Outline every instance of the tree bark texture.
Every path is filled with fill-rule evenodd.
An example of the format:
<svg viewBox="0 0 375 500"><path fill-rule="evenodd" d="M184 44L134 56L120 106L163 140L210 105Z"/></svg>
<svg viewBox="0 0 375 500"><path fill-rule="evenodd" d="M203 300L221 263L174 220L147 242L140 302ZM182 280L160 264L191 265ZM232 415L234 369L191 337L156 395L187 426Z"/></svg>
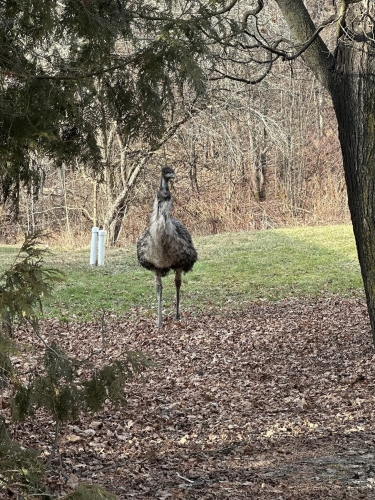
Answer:
<svg viewBox="0 0 375 500"><path fill-rule="evenodd" d="M338 39L335 54L330 53L319 36L302 56L306 64L331 94L338 124L339 137L343 158L343 165L346 179L349 207L351 214L358 255L366 296L374 344L375 344L375 35L375 2L371 0L351 1L344 2L344 16L339 19L340 27L338 31L342 36ZM316 29L302 0L276 0L296 43L303 44L311 37Z"/></svg>
<svg viewBox="0 0 375 500"><path fill-rule="evenodd" d="M338 123L338 128L346 180L349 206L364 285L374 342L375 344L375 46L369 43L351 41L340 41L338 45L331 92Z"/></svg>

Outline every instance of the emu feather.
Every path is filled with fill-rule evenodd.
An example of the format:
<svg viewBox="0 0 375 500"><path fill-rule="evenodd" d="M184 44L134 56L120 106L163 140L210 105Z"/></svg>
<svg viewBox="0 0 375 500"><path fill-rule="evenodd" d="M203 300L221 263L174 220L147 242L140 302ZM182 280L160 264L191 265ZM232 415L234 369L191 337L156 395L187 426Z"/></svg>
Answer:
<svg viewBox="0 0 375 500"><path fill-rule="evenodd" d="M137 246L137 254L139 263L145 268L153 271L155 276L158 305L158 327L162 326L162 277L167 275L171 270L175 270L176 302L176 310L175 319L180 320L180 314L179 309L180 297L181 273L191 271L197 259L197 253L189 233L182 223L171 216L173 202L169 187L169 181L175 178L175 173L170 167L164 167L162 171L160 188L155 198L149 226L138 241Z"/></svg>

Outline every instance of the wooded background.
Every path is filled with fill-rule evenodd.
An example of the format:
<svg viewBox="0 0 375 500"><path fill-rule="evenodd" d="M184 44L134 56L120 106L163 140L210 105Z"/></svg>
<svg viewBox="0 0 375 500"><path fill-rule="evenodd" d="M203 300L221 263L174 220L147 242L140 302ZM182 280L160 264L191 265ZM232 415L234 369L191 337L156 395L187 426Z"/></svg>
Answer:
<svg viewBox="0 0 375 500"><path fill-rule="evenodd" d="M13 221L13 206L5 205L1 211L0 243L15 243L27 230L48 229L57 241L64 245L84 245L89 242L92 225L104 227L108 232L108 244L134 243L147 224L154 194L158 186L160 167L166 164L175 169L178 178L173 188L175 215L188 226L194 236L229 231L264 229L305 224L327 224L350 221L335 118L330 96L312 76L301 60L285 62L278 60L271 66L267 77L256 85L249 84L264 67L257 63L244 65L241 73L237 66L235 79L219 79L217 60L214 76L207 70L209 82L204 99L197 104L193 95L176 93L166 132L157 143L126 135L105 106L98 105L94 112L101 117L101 126L96 129L96 140L100 150L100 165L96 173L79 159L57 164L53 159L36 154L30 168L36 171L41 181L36 187L20 188L19 200L20 218ZM268 10L259 21L259 32L265 26L268 33L287 35L287 30L276 8ZM308 2L318 24L335 10L331 1ZM220 63L227 76L231 74L231 56L221 57ZM333 26L324 31L326 42L335 41Z"/></svg>

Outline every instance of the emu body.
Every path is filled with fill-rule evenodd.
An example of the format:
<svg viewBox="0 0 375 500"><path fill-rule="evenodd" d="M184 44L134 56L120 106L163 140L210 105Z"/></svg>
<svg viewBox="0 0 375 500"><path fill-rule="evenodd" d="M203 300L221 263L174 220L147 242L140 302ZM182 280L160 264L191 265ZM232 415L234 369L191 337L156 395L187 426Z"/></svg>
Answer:
<svg viewBox="0 0 375 500"><path fill-rule="evenodd" d="M182 272L189 272L198 258L189 232L182 223L171 216L172 206L172 197L169 188L168 182L175 177L174 171L168 167L163 167L160 188L155 198L149 226L138 241L137 246L137 253L139 264L155 273L158 308L158 327L162 326L162 277L167 275L171 270L175 270L176 302L176 310L175 319L180 320L180 311L179 313L181 278Z"/></svg>

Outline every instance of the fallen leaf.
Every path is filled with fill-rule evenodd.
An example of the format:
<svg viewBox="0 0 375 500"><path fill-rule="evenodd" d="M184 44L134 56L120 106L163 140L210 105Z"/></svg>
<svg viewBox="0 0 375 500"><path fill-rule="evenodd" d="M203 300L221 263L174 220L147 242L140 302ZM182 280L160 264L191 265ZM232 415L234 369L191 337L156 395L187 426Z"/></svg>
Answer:
<svg viewBox="0 0 375 500"><path fill-rule="evenodd" d="M74 443L77 442L81 441L83 438L79 436L72 434L70 434L66 436L66 439L69 441Z"/></svg>
<svg viewBox="0 0 375 500"><path fill-rule="evenodd" d="M76 489L79 485L79 477L74 474L70 474L66 484L66 486L72 489Z"/></svg>

